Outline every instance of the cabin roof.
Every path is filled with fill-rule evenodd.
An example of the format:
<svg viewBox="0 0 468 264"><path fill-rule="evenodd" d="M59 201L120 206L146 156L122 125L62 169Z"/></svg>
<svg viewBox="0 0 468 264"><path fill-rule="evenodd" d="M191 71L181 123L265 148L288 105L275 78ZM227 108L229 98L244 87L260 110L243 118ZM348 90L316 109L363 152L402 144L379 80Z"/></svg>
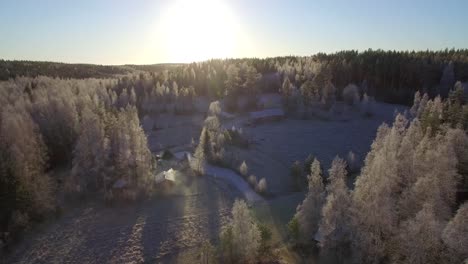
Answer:
<svg viewBox="0 0 468 264"><path fill-rule="evenodd" d="M175 177L176 171L171 168L172 169L170 169L166 171L161 172L156 175L155 176L155 183L160 183L164 181L170 181L174 182L175 181Z"/></svg>

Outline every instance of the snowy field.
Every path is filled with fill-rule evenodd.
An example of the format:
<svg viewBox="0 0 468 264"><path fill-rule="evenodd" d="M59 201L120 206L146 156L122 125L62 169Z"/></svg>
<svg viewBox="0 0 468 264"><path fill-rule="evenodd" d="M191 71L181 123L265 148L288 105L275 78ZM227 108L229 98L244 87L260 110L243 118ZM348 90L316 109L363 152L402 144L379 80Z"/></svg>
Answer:
<svg viewBox="0 0 468 264"><path fill-rule="evenodd" d="M302 162L310 154L316 156L322 163L323 169L328 170L332 160L337 155L345 158L349 151L353 151L360 161L364 159L374 138L378 127L384 122L391 124L397 111L402 112L406 110L405 106L380 103L374 103L373 117L364 117L361 112L351 109L345 110L343 114L326 119L322 118L314 118L305 120L288 118L275 122L266 122L253 126L246 126L248 115L242 114L223 122L224 128L240 127L253 143L248 149L238 149L238 156L241 160L245 160L249 168L249 174L255 174L258 180L263 177L267 178L269 192L278 194L290 192L292 183L289 174L292 163L297 160ZM153 129L145 129L150 147L153 152L159 151L164 149L189 150L192 138L198 139L205 116L202 106L194 115L175 115L165 114L152 117ZM260 102L267 107L277 107L280 102L278 95L267 94L260 97Z"/></svg>
<svg viewBox="0 0 468 264"><path fill-rule="evenodd" d="M221 227L227 222L234 199L239 196L235 189L221 182L214 181L209 177L195 177L185 175L172 194L158 197L148 200L108 207L98 203L87 204L79 208L67 212L61 217L35 231L30 237L25 237L24 241L15 249L6 261L8 263L190 263L197 258L199 245L205 240L217 241Z"/></svg>
<svg viewBox="0 0 468 264"><path fill-rule="evenodd" d="M260 124L254 127L243 127L244 132L255 142L250 149L240 151L240 158L245 159L251 173L255 174L259 178L265 177L268 182L270 192L279 193L290 191L292 183L289 174L292 163L297 160L304 161L309 154L316 156L322 163L323 168L327 170L336 154L344 158L349 151L353 151L360 159L364 159L376 134L377 129L383 122L392 123L395 111L404 111L406 107L381 103L376 103L374 115L370 118L366 118L358 114L354 117L344 121L336 120L321 120L317 119L305 120L287 119L277 122L271 122Z"/></svg>
<svg viewBox="0 0 468 264"><path fill-rule="evenodd" d="M143 126L148 139L148 144L152 152L156 152L167 149L173 148L179 146L183 146L190 145L192 138L197 140L199 137L205 115L200 113L196 113L192 115L180 115L164 114L156 116L151 116L153 126Z"/></svg>

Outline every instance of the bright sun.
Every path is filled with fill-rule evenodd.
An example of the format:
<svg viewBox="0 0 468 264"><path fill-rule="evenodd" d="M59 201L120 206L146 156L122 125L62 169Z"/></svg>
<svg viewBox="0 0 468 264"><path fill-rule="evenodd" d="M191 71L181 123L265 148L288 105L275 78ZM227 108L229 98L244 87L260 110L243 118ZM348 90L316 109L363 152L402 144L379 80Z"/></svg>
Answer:
<svg viewBox="0 0 468 264"><path fill-rule="evenodd" d="M159 39L165 47L166 57L172 62L189 62L205 60L213 58L219 58L234 57L237 46L240 31L232 13L228 6L221 0L178 0L171 5L164 14L160 25L164 34L160 35Z"/></svg>

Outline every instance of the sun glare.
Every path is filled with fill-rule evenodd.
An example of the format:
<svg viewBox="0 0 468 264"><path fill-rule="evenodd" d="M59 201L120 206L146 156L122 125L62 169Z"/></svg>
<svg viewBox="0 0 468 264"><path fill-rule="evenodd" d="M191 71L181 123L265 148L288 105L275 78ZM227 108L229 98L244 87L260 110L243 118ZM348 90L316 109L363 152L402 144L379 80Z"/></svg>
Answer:
<svg viewBox="0 0 468 264"><path fill-rule="evenodd" d="M213 58L219 58L234 57L240 36L239 26L227 4L219 0L202 0L198 1L188 0L179 0L172 4L166 11L163 16L160 24L164 33L159 38L163 45L168 60L174 62L189 62L205 60Z"/></svg>

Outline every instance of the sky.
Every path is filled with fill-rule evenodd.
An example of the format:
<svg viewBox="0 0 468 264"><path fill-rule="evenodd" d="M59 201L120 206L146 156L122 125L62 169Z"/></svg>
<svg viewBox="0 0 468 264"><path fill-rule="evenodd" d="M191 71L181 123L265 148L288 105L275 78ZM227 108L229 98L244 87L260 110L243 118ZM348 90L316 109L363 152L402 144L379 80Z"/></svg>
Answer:
<svg viewBox="0 0 468 264"><path fill-rule="evenodd" d="M322 0L171 0L21 0L1 0L0 5L0 59L53 61L72 63L115 64L147 64L177 62L188 62L212 58L241 57L268 57L290 55L310 55L319 52L333 52L341 50L364 50L368 49L401 50L438 50L448 48L468 48L468 0Z"/></svg>

